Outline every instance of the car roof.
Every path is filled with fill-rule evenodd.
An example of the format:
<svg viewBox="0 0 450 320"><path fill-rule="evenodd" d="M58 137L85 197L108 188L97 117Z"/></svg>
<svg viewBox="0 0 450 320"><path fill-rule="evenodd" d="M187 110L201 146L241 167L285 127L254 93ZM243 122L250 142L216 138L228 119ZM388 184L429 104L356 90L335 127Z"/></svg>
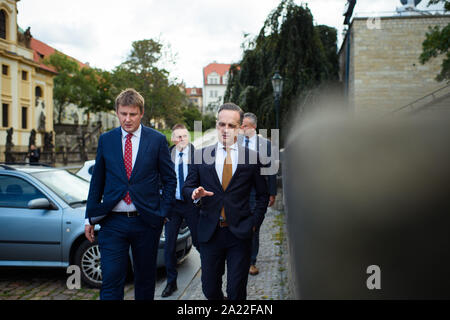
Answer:
<svg viewBox="0 0 450 320"><path fill-rule="evenodd" d="M40 165L40 164L36 165L24 164L0 164L0 170L5 170L18 171L28 173L33 173L46 171L50 171L64 169L62 168L56 168L44 165Z"/></svg>

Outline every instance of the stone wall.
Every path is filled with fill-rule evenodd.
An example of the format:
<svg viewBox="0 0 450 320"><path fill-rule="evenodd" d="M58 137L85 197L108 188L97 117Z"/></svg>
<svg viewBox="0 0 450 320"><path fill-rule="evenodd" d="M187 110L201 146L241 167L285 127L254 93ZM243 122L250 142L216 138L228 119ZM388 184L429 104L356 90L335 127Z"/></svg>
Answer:
<svg viewBox="0 0 450 320"><path fill-rule="evenodd" d="M428 94L445 85L436 81L435 78L441 69L442 57L435 58L423 65L419 61L419 57L422 51L422 43L430 26L438 25L442 27L450 23L450 15L440 16L381 17L376 23L368 22L368 18L355 18L350 28L350 47L349 102L356 114L365 114L369 113L382 114L400 107ZM341 55L346 54L345 50L341 50Z"/></svg>

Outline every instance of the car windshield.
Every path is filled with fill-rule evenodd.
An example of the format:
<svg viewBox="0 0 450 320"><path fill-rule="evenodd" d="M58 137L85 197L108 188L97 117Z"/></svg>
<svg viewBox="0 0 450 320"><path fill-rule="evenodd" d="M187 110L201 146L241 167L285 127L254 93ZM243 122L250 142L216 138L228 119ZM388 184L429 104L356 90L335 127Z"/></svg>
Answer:
<svg viewBox="0 0 450 320"><path fill-rule="evenodd" d="M49 171L44 171L33 173L31 174L38 179L49 188L51 189L60 197L71 206L78 205L83 205L86 203L89 189L89 182L65 170L51 170Z"/></svg>

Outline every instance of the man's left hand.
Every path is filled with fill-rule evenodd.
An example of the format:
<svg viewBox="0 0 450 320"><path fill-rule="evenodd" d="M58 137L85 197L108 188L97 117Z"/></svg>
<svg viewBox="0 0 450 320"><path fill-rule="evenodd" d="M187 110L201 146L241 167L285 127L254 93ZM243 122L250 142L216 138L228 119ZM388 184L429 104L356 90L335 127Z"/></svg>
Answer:
<svg viewBox="0 0 450 320"><path fill-rule="evenodd" d="M276 196L274 195L270 195L269 200L268 208L269 207L271 207L275 202Z"/></svg>

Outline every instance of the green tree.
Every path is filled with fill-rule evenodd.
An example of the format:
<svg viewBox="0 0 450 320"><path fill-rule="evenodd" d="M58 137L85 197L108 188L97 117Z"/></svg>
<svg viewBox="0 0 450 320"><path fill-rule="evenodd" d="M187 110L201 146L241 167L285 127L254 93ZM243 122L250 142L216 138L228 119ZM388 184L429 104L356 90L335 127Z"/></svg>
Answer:
<svg viewBox="0 0 450 320"><path fill-rule="evenodd" d="M258 118L258 127L263 128L274 128L275 124L273 91L271 79L275 71L279 71L284 80L280 112L281 127L286 124L295 108L294 104L306 91L310 90L327 81L338 81L338 66L336 29L325 26L314 26L312 15L308 7L298 6L291 0L282 0L276 9L271 12L266 20L257 37L250 39L247 35L243 44L243 59L237 64L231 66L229 82L225 96L225 101L235 102L245 110L255 113Z"/></svg>
<svg viewBox="0 0 450 320"><path fill-rule="evenodd" d="M86 113L104 111L112 109L111 77L108 72L97 69L86 67L81 68L79 64L62 53L57 52L45 59L44 63L53 66L58 73L54 78L54 84L53 95L55 107L57 114L57 123L61 123L65 108L70 104L74 104L85 111Z"/></svg>
<svg viewBox="0 0 450 320"><path fill-rule="evenodd" d="M44 60L45 64L53 66L57 72L57 74L54 78L54 83L53 94L54 104L57 114L57 124L61 123L65 108L71 103L76 104L79 102L79 96L77 92L77 83L79 79L77 79L77 74L79 70L79 65L74 61L63 54L56 52Z"/></svg>
<svg viewBox="0 0 450 320"><path fill-rule="evenodd" d="M184 122L189 131L194 131L194 122L197 121L202 121L202 115L201 113L195 105L191 104L189 104L189 105L183 108L183 114Z"/></svg>
<svg viewBox="0 0 450 320"><path fill-rule="evenodd" d="M441 81L446 80L450 80L450 53L449 49L450 43L450 23L441 29L439 26L429 27L429 32L427 32L426 37L422 44L423 49L419 59L422 64L424 64L431 59L436 57L440 55L444 55L440 73L436 76L436 80ZM429 0L428 6L434 4L443 3L444 5L445 11L450 11L450 1L446 0Z"/></svg>
<svg viewBox="0 0 450 320"><path fill-rule="evenodd" d="M161 43L152 39L147 39L133 42L131 51L126 61L114 69L112 77L117 95L122 90L128 87L134 88L143 95L145 102L145 110L143 122L148 125L153 118L155 121L164 120L169 127L178 122L182 122L183 118L182 107L187 106L186 97L178 84L169 81L169 75L168 71L157 66L163 56L163 47Z"/></svg>

